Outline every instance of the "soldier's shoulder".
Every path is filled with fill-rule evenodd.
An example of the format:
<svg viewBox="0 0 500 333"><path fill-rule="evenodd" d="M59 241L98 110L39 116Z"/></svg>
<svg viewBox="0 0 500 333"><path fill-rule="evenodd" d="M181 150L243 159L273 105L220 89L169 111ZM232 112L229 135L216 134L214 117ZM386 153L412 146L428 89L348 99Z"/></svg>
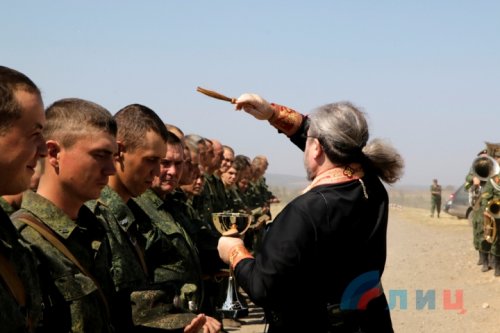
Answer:
<svg viewBox="0 0 500 333"><path fill-rule="evenodd" d="M26 220L29 219L36 219L38 220L34 214L23 208L22 208L17 211L13 213L10 217L13 224L19 231L25 227L26 225Z"/></svg>

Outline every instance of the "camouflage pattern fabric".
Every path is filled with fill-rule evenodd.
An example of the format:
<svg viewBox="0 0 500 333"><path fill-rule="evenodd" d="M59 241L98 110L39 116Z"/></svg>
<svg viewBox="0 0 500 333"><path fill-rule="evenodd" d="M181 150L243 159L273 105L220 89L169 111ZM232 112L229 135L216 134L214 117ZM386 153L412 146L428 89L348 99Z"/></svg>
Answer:
<svg viewBox="0 0 500 333"><path fill-rule="evenodd" d="M172 193L167 195L164 200L165 205L168 209L169 213L173 216L174 220L179 223L188 234L192 241L196 244L196 239L198 233L202 227L201 221L192 207L187 205L188 198L182 190L178 189Z"/></svg>
<svg viewBox="0 0 500 333"><path fill-rule="evenodd" d="M102 191L99 199L87 202L86 206L90 208L104 227L106 231L111 250L111 274L113 278L114 286L117 291L128 290L134 290L147 285L147 278L146 273L141 264L137 253L131 243L136 243L141 248L145 247L146 240L142 238L139 228L134 216L118 194L107 185Z"/></svg>
<svg viewBox="0 0 500 333"><path fill-rule="evenodd" d="M229 205L229 211L234 212L241 212L248 213L250 212L249 208L245 205L245 203L240 195L235 188L227 188L226 191L226 195L228 199Z"/></svg>
<svg viewBox="0 0 500 333"><path fill-rule="evenodd" d="M36 231L16 217L21 213L26 213L43 223L55 233L78 260L99 282L103 290L108 296L111 292L111 281L106 278L110 275L107 271L109 251L104 232L99 223L90 211L84 207L80 210L77 221L73 221L60 209L43 197L33 192L27 191L24 195L21 209L13 215L13 222L21 234L32 246L41 263L42 279L47 296L50 301L45 304L44 317L44 326L47 331L54 332L111 332L110 321L104 314L106 310L105 305L99 295L97 287L92 279L84 274L62 253Z"/></svg>
<svg viewBox="0 0 500 333"><path fill-rule="evenodd" d="M187 302L192 301L198 310L202 295L201 296L202 287L200 266L198 254L196 247L190 237L181 225L174 220L173 216L169 213L163 200L152 190L149 189L138 197L133 199L137 204L150 219L153 225L163 232L165 237L167 237L174 246L181 257L181 262L184 272L181 280L181 284L190 283L195 285L197 290L186 296L181 293L181 297L186 301L182 306L186 309L190 309ZM169 274L163 277L163 266L153 268L155 271L155 283L161 283L168 282ZM156 252L156 256L160 255L164 255Z"/></svg>
<svg viewBox="0 0 500 333"><path fill-rule="evenodd" d="M15 210L4 198L0 197L0 207L6 214L10 216L11 214L15 212Z"/></svg>
<svg viewBox="0 0 500 333"><path fill-rule="evenodd" d="M103 190L99 199L85 204L91 208L106 227L110 240L112 255L112 268L115 285L118 297L114 303L116 316L119 320L116 326L118 332L143 332L145 327L154 328L170 332L179 329L179 319L177 314L182 311L174 305L176 292L180 287L175 287L170 284L158 284L153 282L154 272L148 269L149 265L142 265L140 257L145 261L147 256L153 254L157 248L174 249L170 242L160 244L156 241L161 238L161 230L152 227L149 219L144 219L143 215L136 216L133 211L114 190L107 186ZM141 210L134 202L134 210ZM170 313L171 309L174 313Z"/></svg>
<svg viewBox="0 0 500 333"><path fill-rule="evenodd" d="M28 332L26 317L28 315L34 329L41 325L42 313L42 295L37 272L38 261L30 247L20 236L7 215L1 208L0 211L0 255L4 256L14 267L18 277L21 281L26 297L26 304L25 309L20 308L18 303L13 297L10 290L0 278L0 326L3 332Z"/></svg>
<svg viewBox="0 0 500 333"><path fill-rule="evenodd" d="M190 323L196 316L192 313L176 313L177 311L173 305L168 303L164 293L159 290L148 290L146 291L136 291L131 294L131 299L133 306L133 316L135 325L153 328L173 330L180 330ZM170 315L165 316L166 312Z"/></svg>
<svg viewBox="0 0 500 333"><path fill-rule="evenodd" d="M214 175L205 174L205 184L201 195L206 197L206 200L209 200L212 204L213 212L222 212L228 210L227 203L227 198L225 197L225 193L223 189L223 184L221 192L221 182L219 178Z"/></svg>

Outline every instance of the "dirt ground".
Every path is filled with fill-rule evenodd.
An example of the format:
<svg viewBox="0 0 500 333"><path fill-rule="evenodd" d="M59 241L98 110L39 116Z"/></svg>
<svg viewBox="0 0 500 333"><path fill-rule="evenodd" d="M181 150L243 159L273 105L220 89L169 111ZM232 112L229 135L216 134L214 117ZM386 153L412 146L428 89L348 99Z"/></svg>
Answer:
<svg viewBox="0 0 500 333"><path fill-rule="evenodd" d="M392 207L390 213L388 236L388 254L386 268L383 278L384 288L389 301L391 294L405 293L407 297L406 308L400 301L399 297L390 309L395 332L427 332L431 333L446 332L468 332L495 333L500 332L500 277L494 277L492 270L483 274L477 264L478 256L473 248L471 227L467 220L460 220L445 213L441 213L441 218L430 218L428 210L402 207ZM264 332L265 326L262 321L263 315L261 308L250 307L250 317L243 319L247 323L238 329L228 329L228 332L255 333Z"/></svg>

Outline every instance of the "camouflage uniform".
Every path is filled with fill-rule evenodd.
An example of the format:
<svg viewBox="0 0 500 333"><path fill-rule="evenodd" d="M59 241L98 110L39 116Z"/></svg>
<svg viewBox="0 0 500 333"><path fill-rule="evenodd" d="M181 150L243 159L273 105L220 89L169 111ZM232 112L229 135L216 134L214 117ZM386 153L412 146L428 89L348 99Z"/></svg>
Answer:
<svg viewBox="0 0 500 333"><path fill-rule="evenodd" d="M441 186L439 185L434 185L434 184L430 186L431 196L431 217L433 217L436 210L438 218L440 216L441 202ZM435 194L431 192L439 192L439 194Z"/></svg>
<svg viewBox="0 0 500 333"><path fill-rule="evenodd" d="M213 204L209 197L200 195L194 197L189 206L189 209L195 213L193 215L200 220L200 229L198 233L196 244L200 254L200 260L202 268L202 273L211 275L210 274L218 272L222 268L227 268L227 265L220 260L217 249L218 240L221 235L216 229L213 223L212 217L213 209Z"/></svg>
<svg viewBox="0 0 500 333"><path fill-rule="evenodd" d="M205 297L202 306L202 312L222 320L221 313L217 312L217 308L221 307L226 297L228 278L220 275L223 270L229 267L220 259L217 248L218 241L221 235L217 230L213 222L212 213L227 211L227 199L219 178L214 175L212 176L205 176L210 179L211 183L205 182L204 190L199 196L195 196L192 201L187 204L190 208L201 221L201 226L197 239L197 246L199 250L204 284Z"/></svg>
<svg viewBox="0 0 500 333"><path fill-rule="evenodd" d="M139 231L138 226L132 213L124 203L120 196L107 185L102 191L99 199L90 201L85 204L98 218L106 231L108 241L110 245L111 257L111 264L110 271L115 289L115 293L111 309L113 321L117 332L127 332L133 330L133 326L130 297L132 291L141 289L148 285L147 271L145 265L141 265L141 257L144 262L144 253L141 249L145 247L145 241ZM131 244L137 244L136 248Z"/></svg>
<svg viewBox="0 0 500 333"><path fill-rule="evenodd" d="M10 216L11 214L15 212L15 210L4 198L0 197L0 207L6 214Z"/></svg>
<svg viewBox="0 0 500 333"><path fill-rule="evenodd" d="M181 330L194 316L183 316L182 320L175 320L180 317L169 313L180 311L173 306L175 294L180 292L180 286L169 281L178 281L184 272L180 263L181 259L172 243L164 237L162 232L157 228L153 226L145 214L134 214L142 210L134 201L130 200L127 206L114 190L107 186L103 190L99 199L86 203L106 227L111 246L112 258L111 268L114 282L121 304L117 304L116 314L121 320L118 330L124 332L147 332L151 327L164 330Z"/></svg>
<svg viewBox="0 0 500 333"><path fill-rule="evenodd" d="M194 207L193 199L190 199L186 197L181 202L179 194L174 198L167 196L166 203L168 207L172 207L172 212L175 218L184 219L192 226L190 235L194 242L199 253L199 256L203 256L203 251L217 246L218 239L220 236L219 232L214 227L213 223L208 223L199 215L199 210ZM200 262L203 268L204 262L200 257ZM175 206L171 204L173 200ZM202 269L203 273L207 270ZM222 263L225 268L227 266ZM178 211L184 212L182 214ZM184 215L182 218L179 216Z"/></svg>
<svg viewBox="0 0 500 333"><path fill-rule="evenodd" d="M205 174L205 185L203 190L202 195L207 192L209 197L208 199L212 204L213 212L223 212L228 210L229 206L228 199L225 192L224 186L221 180L215 175L211 175Z"/></svg>
<svg viewBox="0 0 500 333"><path fill-rule="evenodd" d="M263 213L262 208L265 207L269 207L269 201L274 195L269 191L264 176L254 182L249 182L249 186L244 196L246 199L248 205L254 212L256 220L260 219L264 222L257 223L256 227L253 231L254 234L252 248L254 254L258 253L263 239L267 223L273 219L269 208L266 213ZM255 211L256 208L260 208L260 211Z"/></svg>
<svg viewBox="0 0 500 333"><path fill-rule="evenodd" d="M226 191L226 197L228 198L229 206L229 211L234 212L248 213L250 212L249 208L248 208L240 195L240 193L234 187L232 188L226 188L225 193Z"/></svg>
<svg viewBox="0 0 500 333"><path fill-rule="evenodd" d="M176 189L173 193L167 194L164 200L166 206L169 212L173 217L184 229L188 234L192 241L196 244L197 240L197 236L203 226L199 218L196 213L192 207L187 205L188 198L186 194L180 189Z"/></svg>
<svg viewBox="0 0 500 333"><path fill-rule="evenodd" d="M0 256L13 266L16 276L16 280L21 282L21 294L24 290L25 298L25 305L23 309L13 296L9 287L4 282L3 273L7 266L2 264L0 279L0 327L3 332L33 332L39 325L42 318L42 298L37 269L38 262L29 245L22 239L5 212L0 207ZM28 318L32 326L31 330L28 326Z"/></svg>
<svg viewBox="0 0 500 333"><path fill-rule="evenodd" d="M211 223L211 219L212 213L217 212L217 205L214 209L214 203L212 200L214 197L214 193L212 188L208 185L206 181L200 195L193 197L193 204L195 208L198 212L198 215L205 221Z"/></svg>
<svg viewBox="0 0 500 333"><path fill-rule="evenodd" d="M488 179L488 180L485 184L483 191L481 195L481 205L484 211L490 201L500 198L500 175L498 174ZM495 276L500 276L500 240L498 232L500 229L500 219L495 219L496 228L497 232L496 236L491 244L490 254L493 256L494 262L495 272Z"/></svg>
<svg viewBox="0 0 500 333"><path fill-rule="evenodd" d="M13 222L23 237L31 244L41 263L42 278L44 289L48 299L45 303L44 316L44 327L47 332L112 332L110 321L106 314L107 308L93 279L85 274L70 260L37 231L25 223L21 215L26 214L41 222L51 230L98 282L104 293L109 297L112 285L109 279L108 266L109 247L105 237L105 233L100 224L86 207L82 207L76 221L71 220L64 212L47 199L31 191L27 191L24 195L21 209L12 216Z"/></svg>
<svg viewBox="0 0 500 333"><path fill-rule="evenodd" d="M180 280L180 284L191 284L195 286L196 291L189 295L183 295L181 292L181 298L185 309L195 310L199 309L202 295L201 269L197 250L193 242L190 237L184 229L173 217L168 211L168 208L163 201L153 190L149 189L138 197L133 200L151 220L152 224L162 231L175 247L182 258L182 269L184 272ZM162 277L159 272L155 272L155 282L168 282L169 275ZM194 303L189 304L190 301Z"/></svg>
<svg viewBox="0 0 500 333"><path fill-rule="evenodd" d="M200 195L193 198L193 208L197 210L199 217L215 231L215 237L220 237L213 224L212 213L217 213L229 211L231 209L229 199L226 194L225 188L221 180L215 175L205 175L205 182L204 187Z"/></svg>
<svg viewBox="0 0 500 333"><path fill-rule="evenodd" d="M472 205L471 219L473 234L473 244L475 249L481 252L486 253L490 251L491 245L484 240L483 229L483 220L484 206L481 205L481 200L480 198L482 189L484 186L485 182L481 180L481 185L478 187L472 183L473 174L469 173L466 177L466 181L464 185L464 188L469 191L470 201L471 207ZM480 259L481 263L482 265L482 259Z"/></svg>
<svg viewBox="0 0 500 333"><path fill-rule="evenodd" d="M262 195L258 186L259 186L257 182L249 182L249 185L244 195L244 199L248 206L252 208L261 207L263 207L266 203L266 201L263 195Z"/></svg>
<svg viewBox="0 0 500 333"><path fill-rule="evenodd" d="M268 185L267 185L265 177L261 177L255 182L257 189L258 193L260 193L260 195L263 201L267 204L274 196L271 191L269 191Z"/></svg>

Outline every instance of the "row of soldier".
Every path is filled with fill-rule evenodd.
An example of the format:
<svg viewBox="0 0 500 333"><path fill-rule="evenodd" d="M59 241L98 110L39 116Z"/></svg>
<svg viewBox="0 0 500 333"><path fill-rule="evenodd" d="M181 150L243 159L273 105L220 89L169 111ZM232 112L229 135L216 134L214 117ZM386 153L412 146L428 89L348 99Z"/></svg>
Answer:
<svg viewBox="0 0 500 333"><path fill-rule="evenodd" d="M497 230L499 230L500 216L499 212L500 204L500 144L488 143L487 141L486 148L480 151L474 160L470 171L466 178L465 187L469 192L470 204L472 208L471 216L473 235L473 244L479 255L479 259L477 264L481 266L481 271L484 272L494 269L494 276L500 276L500 240L498 236Z"/></svg>
<svg viewBox="0 0 500 333"><path fill-rule="evenodd" d="M252 161L216 140L208 140L196 135L184 135L177 127L165 124L154 111L143 105L129 104L114 115L96 103L75 98L56 101L44 111L40 90L27 76L15 70L0 65L0 149L4 155L0 164L0 193L3 203L0 212L0 326L7 332L150 332L158 331L217 332L222 329L218 309L224 300L228 280L226 266L217 255L217 241L220 236L212 223L212 212L237 211L254 215L256 223L244 240L257 251L263 228L270 220L269 203L276 200L267 189L263 176L267 166L266 158L261 155ZM37 185L37 171L41 174Z"/></svg>

